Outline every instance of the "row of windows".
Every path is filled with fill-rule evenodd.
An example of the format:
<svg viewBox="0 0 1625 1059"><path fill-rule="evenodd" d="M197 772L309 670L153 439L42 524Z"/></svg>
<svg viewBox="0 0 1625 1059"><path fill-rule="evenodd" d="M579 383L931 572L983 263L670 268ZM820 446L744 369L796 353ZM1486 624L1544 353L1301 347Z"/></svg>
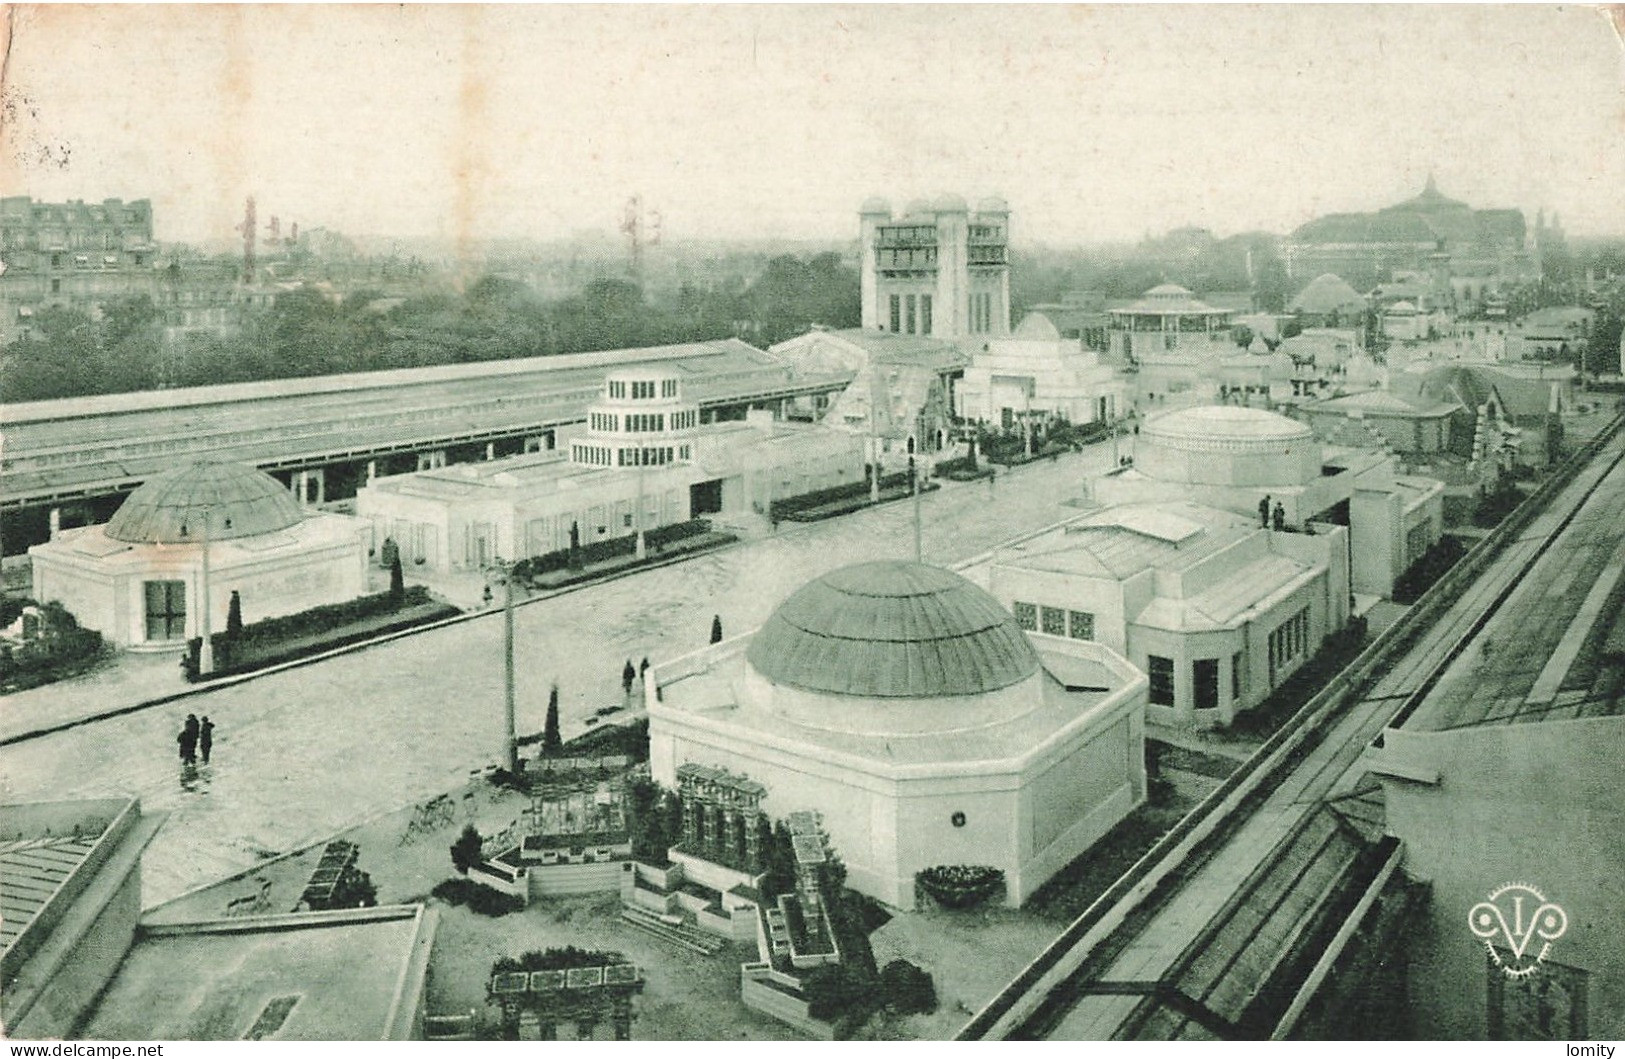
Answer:
<svg viewBox="0 0 1625 1059"><path fill-rule="evenodd" d="M573 445L572 450L572 459L575 463L596 466L613 466L613 457L612 450L606 447L578 445Z"/></svg>
<svg viewBox="0 0 1625 1059"><path fill-rule="evenodd" d="M879 230L879 244L884 247L891 246L921 246L935 244L937 237L937 229L935 225L918 225L916 226L887 226Z"/></svg>
<svg viewBox="0 0 1625 1059"><path fill-rule="evenodd" d="M1069 637L1080 640L1093 640L1095 633L1095 621L1092 613L1017 601L1012 604L1012 612L1019 628L1029 631L1040 631L1048 635Z"/></svg>
<svg viewBox="0 0 1625 1059"><path fill-rule="evenodd" d="M892 294L889 301L890 313L890 330L895 333L930 335L932 326L932 295L928 294L917 295L913 294L904 295Z"/></svg>
<svg viewBox="0 0 1625 1059"><path fill-rule="evenodd" d="M623 380L610 380L607 384L607 396L613 399L627 399L630 386L630 398L634 400L655 399L658 381L660 396L664 398L674 398L678 396L678 381L674 379L653 380L633 381L629 384Z"/></svg>
<svg viewBox="0 0 1625 1059"><path fill-rule="evenodd" d="M889 270L935 267L937 260L937 249L934 245L920 248L884 249L877 253L877 265L880 269Z"/></svg>
<svg viewBox="0 0 1625 1059"><path fill-rule="evenodd" d="M627 448L617 449L617 466L664 465L673 462L674 448L669 446L650 448ZM685 445L680 447L680 458L686 460L690 458L690 447Z"/></svg>
<svg viewBox="0 0 1625 1059"><path fill-rule="evenodd" d="M1273 684L1275 671L1306 652L1309 644L1309 614L1307 606L1296 613L1269 635L1269 660Z"/></svg>
<svg viewBox="0 0 1625 1059"><path fill-rule="evenodd" d="M1192 683L1195 709L1215 710L1219 704L1220 674L1220 658L1193 659L1192 666ZM1171 707L1175 705L1175 664L1173 658L1151 655L1147 659L1147 671L1149 679L1148 700L1150 704ZM1230 691L1232 700L1240 700L1242 692L1243 656L1238 652L1231 656L1231 672Z"/></svg>

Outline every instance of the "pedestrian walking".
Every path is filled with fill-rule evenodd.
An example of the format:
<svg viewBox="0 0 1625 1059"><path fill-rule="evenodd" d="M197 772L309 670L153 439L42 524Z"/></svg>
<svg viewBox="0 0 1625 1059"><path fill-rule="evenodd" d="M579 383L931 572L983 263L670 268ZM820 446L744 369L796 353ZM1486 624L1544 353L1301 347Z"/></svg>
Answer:
<svg viewBox="0 0 1625 1059"><path fill-rule="evenodd" d="M632 685L637 676L637 672L629 658L625 663L622 673L623 694L630 695Z"/></svg>
<svg viewBox="0 0 1625 1059"><path fill-rule="evenodd" d="M182 729L177 738L180 758L183 764L187 765L196 764L196 752L200 729L198 718L192 714L188 714Z"/></svg>
<svg viewBox="0 0 1625 1059"><path fill-rule="evenodd" d="M198 746L203 764L209 765L213 739L212 734L215 726L210 720L208 716L204 714L200 723L198 737Z"/></svg>

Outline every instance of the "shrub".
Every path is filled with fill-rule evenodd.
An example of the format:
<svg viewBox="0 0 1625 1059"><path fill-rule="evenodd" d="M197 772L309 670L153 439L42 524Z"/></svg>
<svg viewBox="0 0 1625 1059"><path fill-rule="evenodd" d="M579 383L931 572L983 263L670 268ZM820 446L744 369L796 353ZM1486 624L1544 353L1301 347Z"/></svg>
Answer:
<svg viewBox="0 0 1625 1059"><path fill-rule="evenodd" d="M802 979L802 991L807 1001L809 1016L819 1020L854 1019L861 1022L878 1007L879 998L872 979L856 970L851 964L844 962L839 964L823 965L812 969Z"/></svg>
<svg viewBox="0 0 1625 1059"><path fill-rule="evenodd" d="M55 601L39 605L40 620L37 634L15 648L8 644L0 652L0 690L8 693L54 682L80 673L92 667L109 652L101 633L80 627L73 615ZM25 606L34 605L30 600L19 600L7 609L13 622Z"/></svg>
<svg viewBox="0 0 1625 1059"><path fill-rule="evenodd" d="M976 906L996 894L1003 894L1006 879L1002 870L988 866L947 865L930 867L916 874L917 886L942 907L952 909L966 909Z"/></svg>
<svg viewBox="0 0 1625 1059"><path fill-rule="evenodd" d="M377 905L376 887L367 872L356 870L344 872L332 892L328 907L337 909L361 907L372 907Z"/></svg>
<svg viewBox="0 0 1625 1059"><path fill-rule="evenodd" d="M490 886L468 879L458 878L446 880L436 885L431 892L432 896L450 904L466 906L475 913L493 917L497 917L522 910L526 904L522 898L504 893Z"/></svg>
<svg viewBox="0 0 1625 1059"><path fill-rule="evenodd" d="M466 875L470 868L481 861L483 840L478 831L472 824L467 824L459 837L450 847L450 855L454 866L460 874Z"/></svg>
<svg viewBox="0 0 1625 1059"><path fill-rule="evenodd" d="M930 973L910 962L902 959L896 959L887 964L880 973L880 991L886 1006L896 1014L932 1013L936 1010L938 1002L933 979Z"/></svg>
<svg viewBox="0 0 1625 1059"><path fill-rule="evenodd" d="M545 756L559 755L562 749L559 712L559 690L556 683L551 686L546 713L542 741L542 751Z"/></svg>

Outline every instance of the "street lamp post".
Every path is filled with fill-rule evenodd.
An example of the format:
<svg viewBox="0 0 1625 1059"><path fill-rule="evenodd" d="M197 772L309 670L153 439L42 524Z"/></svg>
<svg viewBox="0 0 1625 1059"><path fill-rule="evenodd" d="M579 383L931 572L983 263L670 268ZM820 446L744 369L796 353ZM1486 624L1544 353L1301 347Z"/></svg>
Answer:
<svg viewBox="0 0 1625 1059"><path fill-rule="evenodd" d="M487 578L496 580L504 589L504 755L505 767L509 773L518 773L518 757L516 727L514 645L514 581L512 565L498 559L493 562Z"/></svg>
<svg viewBox="0 0 1625 1059"><path fill-rule="evenodd" d="M214 670L212 643L210 584L210 535L211 509L205 505L203 509L203 521L199 610L200 632L199 675L210 675Z"/></svg>
<svg viewBox="0 0 1625 1059"><path fill-rule="evenodd" d="M910 458L910 474L913 498L914 544L915 563L923 563L921 504L920 475L923 464L923 450L924 446L923 427L923 414L916 416L914 453Z"/></svg>

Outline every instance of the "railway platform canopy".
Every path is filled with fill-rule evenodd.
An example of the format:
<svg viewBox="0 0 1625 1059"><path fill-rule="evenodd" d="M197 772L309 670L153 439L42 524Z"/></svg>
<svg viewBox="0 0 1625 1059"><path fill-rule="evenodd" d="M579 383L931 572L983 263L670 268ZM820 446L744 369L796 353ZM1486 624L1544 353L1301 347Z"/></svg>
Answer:
<svg viewBox="0 0 1625 1059"><path fill-rule="evenodd" d="M319 466L441 446L537 436L582 420L610 370L651 364L678 373L703 414L735 406L839 393L850 380L851 372L802 370L783 358L733 338L674 345L0 405L0 472L6 485L0 507L14 509L127 491L157 472L200 460L244 463L269 471Z"/></svg>

